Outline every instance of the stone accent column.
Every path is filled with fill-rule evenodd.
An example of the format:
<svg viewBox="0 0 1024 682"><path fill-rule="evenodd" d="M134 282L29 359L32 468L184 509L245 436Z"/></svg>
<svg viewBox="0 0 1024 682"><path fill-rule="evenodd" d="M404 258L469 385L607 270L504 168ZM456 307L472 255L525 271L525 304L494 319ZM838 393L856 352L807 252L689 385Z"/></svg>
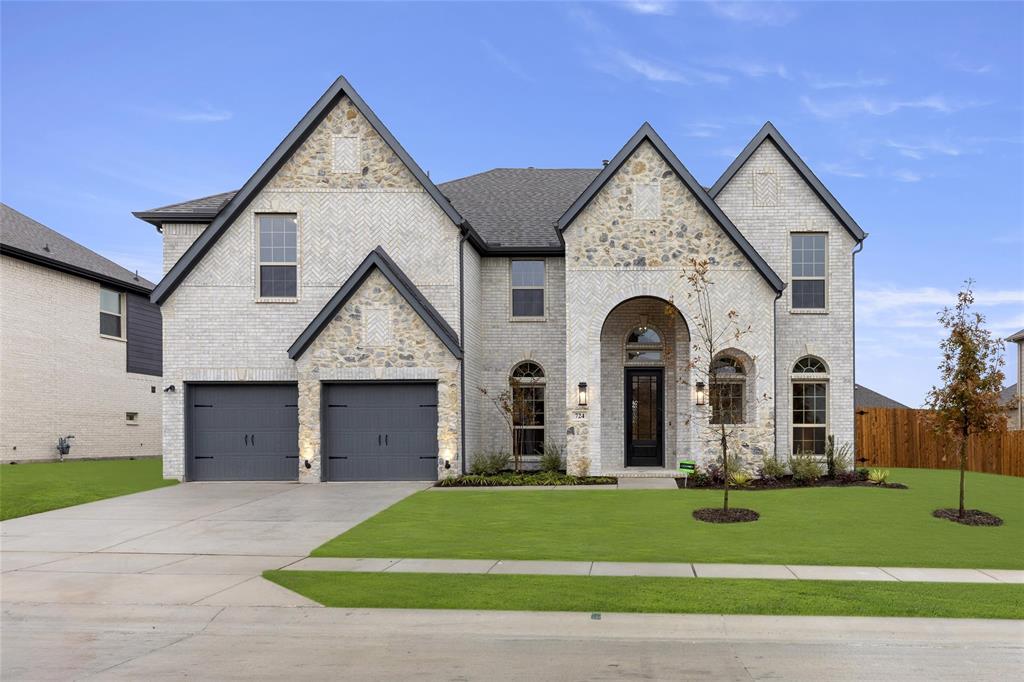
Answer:
<svg viewBox="0 0 1024 682"><path fill-rule="evenodd" d="M566 440L567 444L566 457L566 463L567 473L571 475L582 476L590 475L592 463L590 459L589 422L590 413L587 407L571 407L567 412L567 421Z"/></svg>
<svg viewBox="0 0 1024 682"><path fill-rule="evenodd" d="M320 441L321 427L321 385L317 368L307 371L300 371L298 382L299 449L298 472L299 483L318 483L321 479L321 445Z"/></svg>

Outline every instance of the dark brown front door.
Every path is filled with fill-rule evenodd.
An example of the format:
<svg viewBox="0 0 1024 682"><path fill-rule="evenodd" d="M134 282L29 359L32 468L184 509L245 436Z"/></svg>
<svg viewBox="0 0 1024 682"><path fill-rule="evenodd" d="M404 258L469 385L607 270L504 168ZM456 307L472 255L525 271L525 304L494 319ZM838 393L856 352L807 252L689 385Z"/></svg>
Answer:
<svg viewBox="0 0 1024 682"><path fill-rule="evenodd" d="M625 370L625 430L626 466L663 466L663 406L664 402L663 379L663 370L659 368L630 368Z"/></svg>

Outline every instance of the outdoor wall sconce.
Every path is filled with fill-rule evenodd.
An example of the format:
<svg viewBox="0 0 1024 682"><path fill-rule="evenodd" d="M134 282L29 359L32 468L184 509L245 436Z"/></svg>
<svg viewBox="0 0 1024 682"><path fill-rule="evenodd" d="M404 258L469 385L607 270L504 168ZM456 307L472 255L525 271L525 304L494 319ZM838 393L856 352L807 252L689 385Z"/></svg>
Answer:
<svg viewBox="0 0 1024 682"><path fill-rule="evenodd" d="M176 391L174 384L167 386L164 390L165 393L175 393Z"/></svg>
<svg viewBox="0 0 1024 682"><path fill-rule="evenodd" d="M706 404L706 397L705 386L704 382L696 382L696 403L698 406L702 406Z"/></svg>
<svg viewBox="0 0 1024 682"><path fill-rule="evenodd" d="M578 385L578 405L581 407L586 407L588 403L588 387L586 382L580 382Z"/></svg>

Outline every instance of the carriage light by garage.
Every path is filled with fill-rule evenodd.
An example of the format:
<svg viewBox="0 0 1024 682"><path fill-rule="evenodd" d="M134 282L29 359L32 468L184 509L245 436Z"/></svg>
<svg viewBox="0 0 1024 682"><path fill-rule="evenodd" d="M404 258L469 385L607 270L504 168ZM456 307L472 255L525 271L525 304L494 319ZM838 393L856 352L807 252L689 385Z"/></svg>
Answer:
<svg viewBox="0 0 1024 682"><path fill-rule="evenodd" d="M705 386L704 382L696 382L696 404L701 406L705 405L706 401L706 397Z"/></svg>
<svg viewBox="0 0 1024 682"><path fill-rule="evenodd" d="M578 385L578 405L581 407L586 407L588 403L588 387L586 382L580 382Z"/></svg>

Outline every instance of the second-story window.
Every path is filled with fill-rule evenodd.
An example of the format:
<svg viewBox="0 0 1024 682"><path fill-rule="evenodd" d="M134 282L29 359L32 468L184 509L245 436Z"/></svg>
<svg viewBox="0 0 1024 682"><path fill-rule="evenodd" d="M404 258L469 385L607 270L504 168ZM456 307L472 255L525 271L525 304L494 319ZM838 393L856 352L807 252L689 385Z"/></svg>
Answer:
<svg viewBox="0 0 1024 682"><path fill-rule="evenodd" d="M122 292L100 287L100 335L116 338L123 338L124 326L123 322L124 314L124 301Z"/></svg>
<svg viewBox="0 0 1024 682"><path fill-rule="evenodd" d="M821 310L826 309L826 235L815 233L796 233L791 236L792 270L792 309Z"/></svg>
<svg viewBox="0 0 1024 682"><path fill-rule="evenodd" d="M259 235L259 294L261 298L293 298L297 296L297 236L296 219L295 215L277 214L258 215Z"/></svg>
<svg viewBox="0 0 1024 682"><path fill-rule="evenodd" d="M513 318L543 318L545 313L544 295L545 281L545 260L511 260L511 302Z"/></svg>

